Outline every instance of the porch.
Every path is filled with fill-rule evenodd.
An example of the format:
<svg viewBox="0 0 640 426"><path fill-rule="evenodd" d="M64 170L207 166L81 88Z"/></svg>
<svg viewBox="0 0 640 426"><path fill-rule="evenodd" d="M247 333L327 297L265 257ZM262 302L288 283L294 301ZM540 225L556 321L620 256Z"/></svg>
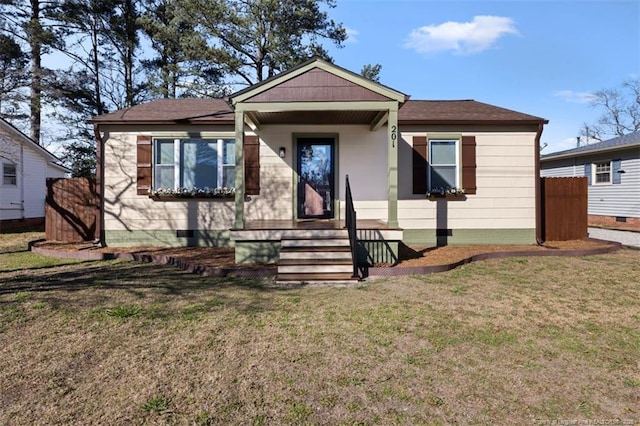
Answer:
<svg viewBox="0 0 640 426"><path fill-rule="evenodd" d="M231 239L235 247L235 259L237 264L258 262L286 264L284 257L292 258L290 255L282 256L282 251L299 253L292 257L315 259L314 264L322 263L326 266L333 259L346 260L340 255L334 256L330 254L342 251L341 247L349 247L348 235L344 220L256 220L246 222L243 229L231 229ZM403 236L403 230L398 227L389 226L385 221L365 219L357 221L357 264L363 266L384 263L395 264L398 260L398 248ZM353 260L349 251L349 265Z"/></svg>

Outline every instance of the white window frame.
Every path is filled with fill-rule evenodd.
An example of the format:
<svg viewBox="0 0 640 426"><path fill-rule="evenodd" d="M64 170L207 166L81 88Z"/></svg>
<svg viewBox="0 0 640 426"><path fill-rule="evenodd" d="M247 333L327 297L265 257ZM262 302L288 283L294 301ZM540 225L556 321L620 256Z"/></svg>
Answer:
<svg viewBox="0 0 640 426"><path fill-rule="evenodd" d="M224 179L224 168L235 167L235 155L233 156L234 164L224 163L224 149L225 141L233 141L235 148L235 138L231 137L207 137L197 138L181 137L175 138L158 136L153 139L153 147L153 188L154 190L163 189L168 189L179 190L182 171L181 147L182 143L191 140L198 140L206 143L210 143L214 141L217 143L217 181L219 184L218 189L223 188L221 185ZM173 164L158 164L156 155L158 143L161 141L165 142L173 138L174 160ZM157 172L158 168L168 168L172 166L174 173L174 188L158 188L156 180Z"/></svg>
<svg viewBox="0 0 640 426"><path fill-rule="evenodd" d="M592 162L592 185L609 185L613 183L613 162L610 160L606 160L604 161ZM603 166L608 166L608 181L598 182L597 178L599 174L605 174L602 171L598 172L598 165Z"/></svg>
<svg viewBox="0 0 640 426"><path fill-rule="evenodd" d="M2 165L2 177L3 175L2 184L4 186L17 186L17 165L13 163L9 163L3 162ZM13 169L13 174L8 174L7 171L7 166L12 166L14 170ZM7 178L12 178L12 182L7 183Z"/></svg>
<svg viewBox="0 0 640 426"><path fill-rule="evenodd" d="M435 188L432 187L432 153L431 148L433 142L454 142L455 146L455 150L456 164L438 164L441 166L455 166L455 184L454 189L461 190L462 175L461 150L461 137L455 136L438 137L434 136L435 137L428 137L427 142L428 169L427 184L428 192L431 193Z"/></svg>

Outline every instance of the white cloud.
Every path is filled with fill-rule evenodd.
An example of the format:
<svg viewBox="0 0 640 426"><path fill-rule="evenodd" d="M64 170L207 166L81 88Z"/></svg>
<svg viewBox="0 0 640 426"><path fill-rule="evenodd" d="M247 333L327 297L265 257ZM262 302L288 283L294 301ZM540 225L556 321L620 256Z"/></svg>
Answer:
<svg viewBox="0 0 640 426"><path fill-rule="evenodd" d="M351 28L346 28L347 39L346 39L345 43L354 43L358 42L357 36L359 35L359 31L356 30Z"/></svg>
<svg viewBox="0 0 640 426"><path fill-rule="evenodd" d="M475 16L471 22L446 22L439 25L429 25L412 30L404 46L422 53L446 51L450 50L460 54L468 54L479 53L492 47L500 37L510 34L519 34L514 22L511 18L495 16Z"/></svg>
<svg viewBox="0 0 640 426"><path fill-rule="evenodd" d="M553 92L553 96L558 97L562 99L567 102L574 103L585 104L589 104L594 98L594 94L590 92L578 92L570 90L558 90Z"/></svg>

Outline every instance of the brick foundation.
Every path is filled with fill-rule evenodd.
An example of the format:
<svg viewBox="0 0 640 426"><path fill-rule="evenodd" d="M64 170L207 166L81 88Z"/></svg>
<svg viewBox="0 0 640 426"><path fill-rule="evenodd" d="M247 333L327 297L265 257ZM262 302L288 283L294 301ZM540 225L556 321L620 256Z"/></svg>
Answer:
<svg viewBox="0 0 640 426"><path fill-rule="evenodd" d="M603 227L618 228L625 229L640 230L640 218L632 217L626 217L626 221L618 221L615 216L589 215L588 220L589 225L593 225Z"/></svg>
<svg viewBox="0 0 640 426"><path fill-rule="evenodd" d="M44 231L45 221L45 217L40 217L38 218L12 219L8 220L4 220L0 221L0 233L16 232L31 231Z"/></svg>

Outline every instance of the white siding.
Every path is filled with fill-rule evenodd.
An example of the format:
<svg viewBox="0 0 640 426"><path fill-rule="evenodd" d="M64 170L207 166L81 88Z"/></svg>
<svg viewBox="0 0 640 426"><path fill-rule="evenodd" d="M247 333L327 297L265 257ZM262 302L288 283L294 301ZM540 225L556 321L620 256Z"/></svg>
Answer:
<svg viewBox="0 0 640 426"><path fill-rule="evenodd" d="M588 185L588 214L593 215L635 217L640 217L640 150L636 149L623 150L617 152L595 155L585 156L581 158L547 161L541 164L541 175L550 177L575 176L584 176L585 164L622 159L621 168L625 173L621 175L621 184Z"/></svg>
<svg viewBox="0 0 640 426"><path fill-rule="evenodd" d="M208 201L204 200L184 201L155 201L145 195L138 195L136 186L137 172L136 146L138 133L130 133L116 129L107 132L108 138L105 144L105 168L104 175L105 195L105 231L115 231L122 230L137 231L144 230L148 231L184 229L203 230L227 229L232 226L235 208L233 198L229 201ZM180 130L155 128L156 133L164 130L175 132Z"/></svg>
<svg viewBox="0 0 640 426"><path fill-rule="evenodd" d="M445 227L452 229L535 229L535 132L499 132L476 129L472 131L457 131L451 129L445 132L476 136L476 174L477 194L455 199L428 200L425 196L412 194L412 146L413 136L425 136L430 129L424 131L403 133L399 152L400 198L398 211L400 227L408 229L432 229Z"/></svg>

